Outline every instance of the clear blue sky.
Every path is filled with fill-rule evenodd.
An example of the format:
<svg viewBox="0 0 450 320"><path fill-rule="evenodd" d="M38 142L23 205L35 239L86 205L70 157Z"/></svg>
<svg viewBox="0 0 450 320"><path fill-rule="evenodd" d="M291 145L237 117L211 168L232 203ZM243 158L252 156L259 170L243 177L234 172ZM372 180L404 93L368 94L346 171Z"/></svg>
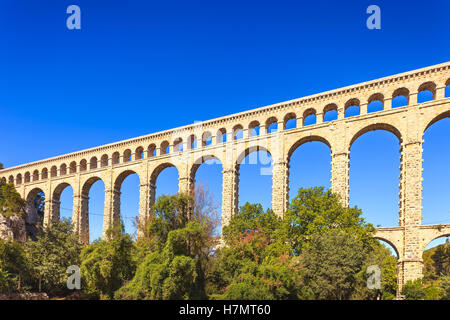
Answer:
<svg viewBox="0 0 450 320"><path fill-rule="evenodd" d="M450 2L446 0L408 1L166 1L0 0L0 115L3 137L0 141L0 161L8 167L208 119L443 62L449 61ZM356 141L351 150L350 188L351 204L362 208L367 219L375 225L389 226L398 224L399 144L391 133L376 131L363 136ZM424 148L424 223L450 223L450 174L448 168L450 157L450 119L445 119L431 127L426 133ZM327 147L317 142L304 145L293 154L291 165L291 195L301 186L330 185L330 155ZM258 166L241 166L240 202L259 202L268 208L271 198L271 176L260 176ZM97 182L91 191L91 239L100 236L103 207L102 182ZM138 178L131 176L123 184L122 213L127 217L137 216L138 198ZM221 179L220 166L201 166L196 179L207 184L220 201ZM177 172L168 168L159 176L157 194L174 193L177 189ZM81 30L73 31L66 29L66 7L75 3L81 7ZM371 3L381 7L381 30L368 30L366 9ZM69 187L62 195L63 216L71 216L71 191ZM127 230L132 232L131 219L126 218Z"/></svg>

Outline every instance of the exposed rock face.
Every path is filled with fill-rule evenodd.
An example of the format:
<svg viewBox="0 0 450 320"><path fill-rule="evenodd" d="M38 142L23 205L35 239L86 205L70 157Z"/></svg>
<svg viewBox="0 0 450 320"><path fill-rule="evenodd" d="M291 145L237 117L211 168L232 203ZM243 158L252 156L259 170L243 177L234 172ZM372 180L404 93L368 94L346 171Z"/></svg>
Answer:
<svg viewBox="0 0 450 320"><path fill-rule="evenodd" d="M5 240L15 240L19 242L23 243L27 240L27 235L25 221L22 217L18 215L14 215L10 217L6 217L0 214L0 239Z"/></svg>

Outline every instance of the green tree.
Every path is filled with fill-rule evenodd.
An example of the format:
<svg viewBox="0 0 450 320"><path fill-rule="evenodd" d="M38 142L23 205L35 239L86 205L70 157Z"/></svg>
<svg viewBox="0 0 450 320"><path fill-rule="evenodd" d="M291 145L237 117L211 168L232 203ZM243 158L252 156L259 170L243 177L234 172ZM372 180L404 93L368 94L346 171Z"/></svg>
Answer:
<svg viewBox="0 0 450 320"><path fill-rule="evenodd" d="M348 208L341 205L338 196L320 186L307 189L300 188L296 196L291 202L286 212L283 227L286 241L290 241L296 255L298 255L308 248L312 235L318 233L326 231L328 229L344 229L348 232L356 235L362 241L369 245L373 244L372 234L376 229L370 224L366 223L361 216L362 211L356 207L352 208Z"/></svg>
<svg viewBox="0 0 450 320"><path fill-rule="evenodd" d="M357 289L351 299L386 299L390 300L395 299L397 287L397 259L391 254L390 250L378 242L373 246L373 250L369 251L369 252L361 270L357 275L358 281ZM372 275L367 273L368 267L373 265L378 266L381 272L381 285L380 289L369 289L367 285L368 276Z"/></svg>
<svg viewBox="0 0 450 320"><path fill-rule="evenodd" d="M133 243L130 235L124 233L124 228L122 223L118 223L108 230L108 240L104 241L98 240L86 247L81 252L81 273L83 290L88 294L103 299L112 299L115 291L121 287L124 283L132 278L136 268L135 263L132 257L133 247Z"/></svg>
<svg viewBox="0 0 450 320"><path fill-rule="evenodd" d="M403 286L402 295L404 295L407 300L440 300L445 294L445 289L438 283L441 281L432 281L425 279L417 279L413 281L410 280Z"/></svg>
<svg viewBox="0 0 450 320"><path fill-rule="evenodd" d="M440 288L441 288L442 299L445 300L450 300L450 275L449 275L441 278Z"/></svg>
<svg viewBox="0 0 450 320"><path fill-rule="evenodd" d="M424 300L440 300L442 296L442 290L439 284L439 280L438 282L430 282L425 284L424 287L425 293Z"/></svg>
<svg viewBox="0 0 450 320"><path fill-rule="evenodd" d="M298 298L345 299L352 297L358 285L358 276L368 259L369 253L373 251L377 244L372 236L375 229L361 218L361 210L354 208L346 208L342 206L337 196L322 188L299 189L297 196L293 199L283 219L278 218L271 210L264 211L259 204L245 204L223 230L225 245L217 254L217 263L211 270L209 278L211 282L209 289L213 298L226 299L294 299Z"/></svg>
<svg viewBox="0 0 450 320"><path fill-rule="evenodd" d="M434 271L435 275L439 276L443 276L450 275L450 243L446 242L445 244L437 246L434 252L431 256L431 258L433 261Z"/></svg>
<svg viewBox="0 0 450 320"><path fill-rule="evenodd" d="M13 184L7 184L0 181L0 213L4 216L9 217L13 215L20 215L22 216L25 212L25 208L26 204L25 200L22 199L19 194L16 190Z"/></svg>
<svg viewBox="0 0 450 320"><path fill-rule="evenodd" d="M215 299L297 299L299 292L299 267L297 258L292 256L292 247L284 241L279 231L282 220L270 210L264 211L260 204L252 204L246 203L232 218L228 226L223 228L223 235L226 245L218 251L214 265L209 272L209 295Z"/></svg>
<svg viewBox="0 0 450 320"><path fill-rule="evenodd" d="M357 276L368 256L369 248L365 247L363 242L359 240L357 236L341 229L336 228L332 229L324 230L320 233L316 233L311 236L309 245L301 257L301 262L303 266L302 274L303 284L306 287L309 294L308 299L345 300L350 299L356 288L357 282Z"/></svg>
<svg viewBox="0 0 450 320"><path fill-rule="evenodd" d="M7 270L5 270L0 267L0 293L7 294L13 291L14 289L14 281Z"/></svg>
<svg viewBox="0 0 450 320"><path fill-rule="evenodd" d="M0 239L0 292L7 293L15 291L22 291L24 283L26 284L31 278L31 274L30 265L25 252L23 245L15 241L5 241Z"/></svg>
<svg viewBox="0 0 450 320"><path fill-rule="evenodd" d="M138 267L135 277L115 294L115 298L121 299L205 299L204 286L204 276L201 261L202 252L206 246L207 236L204 226L195 221L187 223L185 227L170 231L167 238L166 244L162 251L154 251L147 254L144 260Z"/></svg>
<svg viewBox="0 0 450 320"><path fill-rule="evenodd" d="M417 279L413 281L409 280L404 284L402 291L402 295L404 295L407 300L422 300L424 299L426 294L422 279Z"/></svg>
<svg viewBox="0 0 450 320"><path fill-rule="evenodd" d="M138 256L144 256L144 260L138 267L135 277L115 294L115 298L120 299L201 299L206 297L205 290L205 270L212 247L212 235L213 229L212 221L208 217L208 210L204 210L205 206L196 203L195 198L181 194L171 196L162 196L158 198L153 208L153 213L147 222L145 232L138 244Z"/></svg>
<svg viewBox="0 0 450 320"><path fill-rule="evenodd" d="M223 227L223 239L229 244L240 241L242 237L244 237L249 234L257 232L265 235L275 241L276 234L280 228L281 224L281 219L274 214L272 210L269 209L264 211L261 204L251 204L247 202L242 206L237 214L233 216L229 225Z"/></svg>
<svg viewBox="0 0 450 320"><path fill-rule="evenodd" d="M67 276L67 268L72 265L80 265L80 252L82 247L78 240L77 234L73 233L71 225L68 220L64 219L62 221L54 222L49 226L39 230L39 233L36 241L28 240L25 249L38 283L37 286L39 291L43 290L50 295L59 295L68 293L66 286Z"/></svg>

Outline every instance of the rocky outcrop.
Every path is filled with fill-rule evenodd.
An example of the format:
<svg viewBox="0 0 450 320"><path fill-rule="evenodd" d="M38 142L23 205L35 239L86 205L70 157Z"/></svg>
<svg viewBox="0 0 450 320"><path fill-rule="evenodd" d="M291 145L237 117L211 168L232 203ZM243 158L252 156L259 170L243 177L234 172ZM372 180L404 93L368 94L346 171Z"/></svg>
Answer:
<svg viewBox="0 0 450 320"><path fill-rule="evenodd" d="M10 217L6 217L0 214L0 239L5 240L15 240L22 243L26 241L27 237L27 233L26 229L25 220L19 215L13 215Z"/></svg>

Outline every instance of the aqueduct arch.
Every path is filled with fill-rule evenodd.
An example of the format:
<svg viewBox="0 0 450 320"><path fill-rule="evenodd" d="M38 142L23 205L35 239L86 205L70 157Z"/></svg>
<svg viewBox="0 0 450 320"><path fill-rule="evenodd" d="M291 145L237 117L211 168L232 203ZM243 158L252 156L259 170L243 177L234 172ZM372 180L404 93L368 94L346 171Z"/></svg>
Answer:
<svg viewBox="0 0 450 320"><path fill-rule="evenodd" d="M62 192L68 187L72 187L71 186L68 182L62 182L56 186L52 194L52 198L50 199L51 211L50 215L52 219L52 223L53 221L57 221L60 219L61 207L60 208L61 202L60 200Z"/></svg>
<svg viewBox="0 0 450 320"><path fill-rule="evenodd" d="M14 183L19 193L25 198L38 187L47 196L45 208L44 224L48 224L58 217L58 197L63 187L70 184L74 192L73 223L83 242L88 241L88 204L89 190L94 182L101 179L105 185L104 231L117 217L117 209L120 204L120 182L130 172L136 172L140 179L140 218L148 215L155 200L155 182L160 172L169 166L177 167L179 177L179 191L189 193L192 188L198 159L213 156L222 162L222 224L226 225L233 214L237 211L239 162L252 150L263 148L270 152L272 159L272 210L282 217L288 205L289 158L295 148L308 141L321 141L328 145L331 151L331 190L340 196L343 205L349 205L349 164L351 144L361 135L368 131L381 129L390 131L398 137L401 145L400 220L399 226L378 229L376 236L392 244L398 252L399 287L405 282L422 276L422 246L433 238L449 234L449 226L425 226L421 224L422 178L422 147L424 131L436 121L450 116L450 99L444 94L450 82L450 62L440 64L309 96L152 134L0 170L0 178ZM432 100L418 103L418 94L424 90L430 90ZM374 101L381 101L383 110L368 113L368 105ZM345 117L345 110L353 105L359 109L359 115ZM337 113L337 119L324 122L325 114L331 111ZM403 96L406 103L393 109L393 100ZM305 126L305 118L315 114L316 122ZM288 120L296 125L286 130ZM252 134L255 128L259 128L257 134Z"/></svg>

